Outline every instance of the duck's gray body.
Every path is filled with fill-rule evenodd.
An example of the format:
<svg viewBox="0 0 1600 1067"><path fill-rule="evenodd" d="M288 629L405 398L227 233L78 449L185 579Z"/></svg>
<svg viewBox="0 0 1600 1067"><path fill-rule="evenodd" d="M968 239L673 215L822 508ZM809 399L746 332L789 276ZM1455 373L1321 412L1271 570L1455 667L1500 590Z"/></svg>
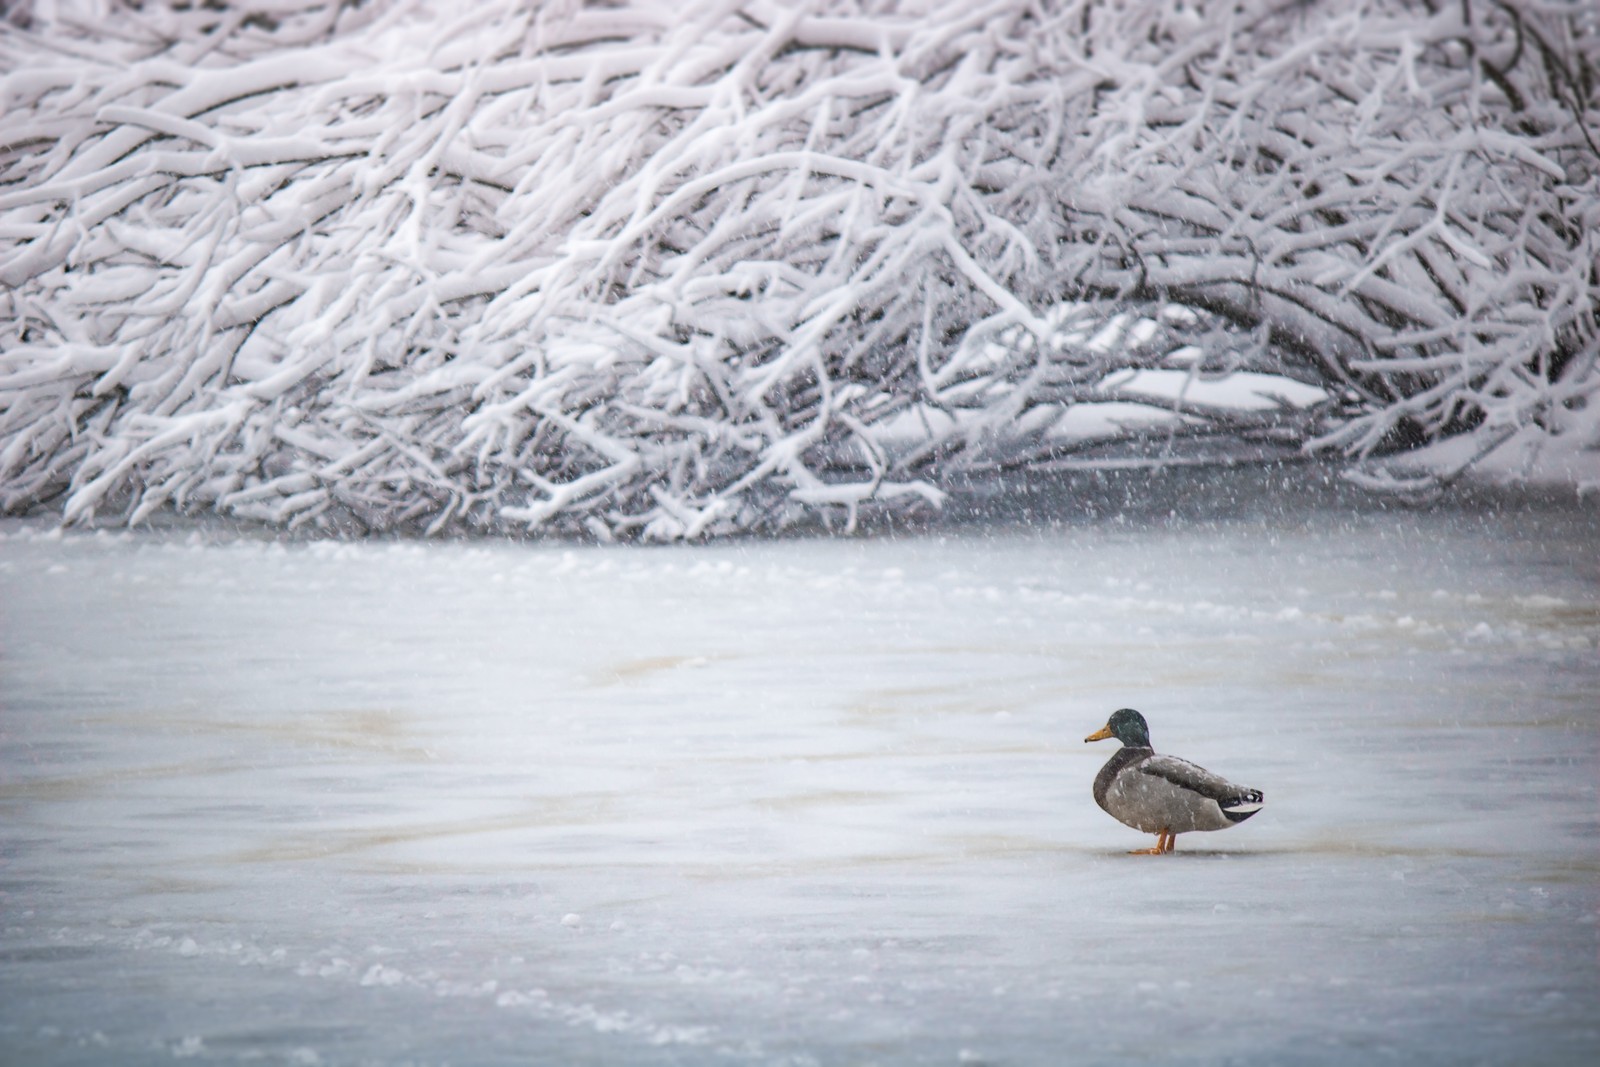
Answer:
<svg viewBox="0 0 1600 1067"><path fill-rule="evenodd" d="M1188 761L1156 753L1149 747L1123 747L1108 761L1094 780L1093 795L1098 805L1121 822L1138 830L1156 834L1222 830L1248 818L1263 807L1261 792L1235 784Z"/></svg>
<svg viewBox="0 0 1600 1067"><path fill-rule="evenodd" d="M1114 712L1105 727L1085 739L1090 742L1115 737L1124 745L1103 767L1094 781L1093 794L1098 806L1126 825L1158 836L1157 846L1144 852L1171 853L1178 833L1223 830L1249 818L1265 805L1261 790L1237 785L1186 760L1153 752L1144 716L1129 708Z"/></svg>

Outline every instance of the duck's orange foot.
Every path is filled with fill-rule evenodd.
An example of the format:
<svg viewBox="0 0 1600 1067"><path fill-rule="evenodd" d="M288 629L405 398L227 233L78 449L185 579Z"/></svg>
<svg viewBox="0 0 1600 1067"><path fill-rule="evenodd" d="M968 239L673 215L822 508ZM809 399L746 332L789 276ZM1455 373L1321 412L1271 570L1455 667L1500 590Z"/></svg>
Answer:
<svg viewBox="0 0 1600 1067"><path fill-rule="evenodd" d="M1159 833L1157 845L1151 848L1131 851L1129 855L1155 855L1171 853L1175 850L1176 834L1164 830Z"/></svg>

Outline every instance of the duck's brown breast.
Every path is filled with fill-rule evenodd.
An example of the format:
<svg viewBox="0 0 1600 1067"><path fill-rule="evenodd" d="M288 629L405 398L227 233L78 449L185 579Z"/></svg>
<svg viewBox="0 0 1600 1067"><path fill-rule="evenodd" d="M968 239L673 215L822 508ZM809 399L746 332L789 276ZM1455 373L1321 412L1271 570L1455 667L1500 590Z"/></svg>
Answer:
<svg viewBox="0 0 1600 1067"><path fill-rule="evenodd" d="M1110 812L1107 802L1107 796L1113 781L1122 770L1153 755L1153 749L1148 747L1132 747L1124 746L1108 760L1097 775L1093 785L1093 795L1096 802L1102 809Z"/></svg>

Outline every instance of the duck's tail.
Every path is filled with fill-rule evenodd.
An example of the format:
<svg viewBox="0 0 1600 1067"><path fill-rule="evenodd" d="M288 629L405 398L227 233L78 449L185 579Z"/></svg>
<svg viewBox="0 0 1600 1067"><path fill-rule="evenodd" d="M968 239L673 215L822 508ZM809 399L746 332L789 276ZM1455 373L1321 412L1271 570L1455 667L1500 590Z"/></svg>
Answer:
<svg viewBox="0 0 1600 1067"><path fill-rule="evenodd" d="M1225 799L1218 802L1224 816L1233 823L1242 822L1264 808L1264 795L1260 790L1254 789L1242 790L1237 796Z"/></svg>

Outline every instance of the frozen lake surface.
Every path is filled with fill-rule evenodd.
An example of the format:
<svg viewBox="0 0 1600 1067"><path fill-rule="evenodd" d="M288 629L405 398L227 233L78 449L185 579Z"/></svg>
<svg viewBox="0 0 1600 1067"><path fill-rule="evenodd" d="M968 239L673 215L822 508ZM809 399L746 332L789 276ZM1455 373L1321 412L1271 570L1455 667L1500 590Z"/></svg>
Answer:
<svg viewBox="0 0 1600 1067"><path fill-rule="evenodd" d="M0 522L0 1059L3 1063L627 1064L1600 1063L1600 551L1593 505L1360 512L1309 502L1296 515L1082 521L894 537L659 548L447 543L281 543L209 531L58 535L39 522ZM1098 810L1089 783L1116 743L1081 743L1123 705L1145 711L1157 746L1266 791L1266 811L1227 833L1185 835L1167 858L1125 855L1153 843Z"/></svg>

